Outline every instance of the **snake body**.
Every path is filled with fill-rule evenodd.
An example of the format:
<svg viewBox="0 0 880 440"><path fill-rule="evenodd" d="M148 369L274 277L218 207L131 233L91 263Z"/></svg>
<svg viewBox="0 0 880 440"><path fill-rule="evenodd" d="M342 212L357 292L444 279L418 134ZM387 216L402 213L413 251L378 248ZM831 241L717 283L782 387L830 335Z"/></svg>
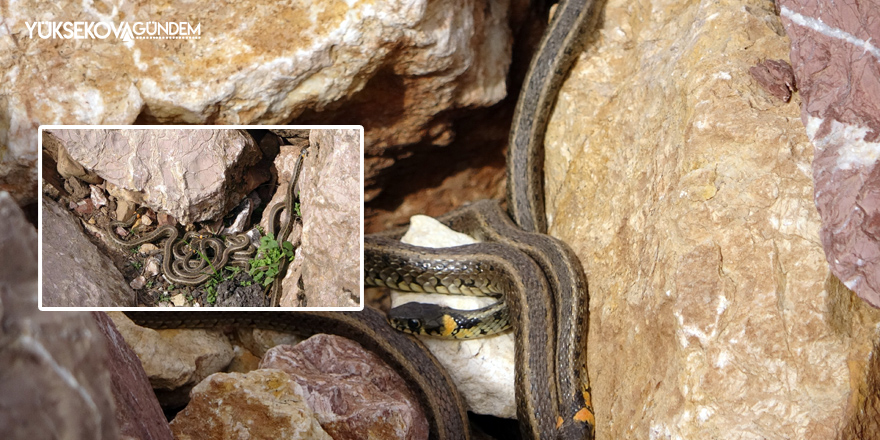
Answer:
<svg viewBox="0 0 880 440"><path fill-rule="evenodd" d="M563 79L578 52L585 33L594 28L598 18L598 8L595 0L563 0L559 4L532 62L517 104L511 131L508 158L508 207L515 226L494 201L479 202L438 219L453 229L490 242L506 245L494 251L510 256L516 252L525 253L541 268L553 295L516 286L504 292L517 342L516 369L518 417L524 437L535 439L551 438L570 439L592 438L595 425L584 349L587 339L589 310L585 274L574 252L563 242L543 234L547 230L543 194L543 141L548 119ZM395 276L377 284L412 285L407 279L431 279L433 274L447 271L444 261L456 266L456 258L477 258L468 264L490 261L483 258L485 243L433 251L406 246L387 239L391 233L365 239L374 249L376 259L387 258L401 252L422 252L428 259L408 262L394 261L391 266L412 269L409 273ZM533 393L523 393L523 377L551 377L543 382L555 389ZM524 304L540 304L552 317L547 320L537 320L520 306ZM546 333L550 343L541 346L522 334L521 326L529 327L528 334ZM523 352L556 360L549 366L530 362L522 357ZM551 411L556 420L554 425L547 425L545 411ZM488 280L469 283L497 285L501 282ZM374 268L375 275L387 269ZM365 277L369 277L371 270L365 267ZM413 327L425 324L412 322ZM508 283L520 283L514 279Z"/></svg>
<svg viewBox="0 0 880 440"><path fill-rule="evenodd" d="M582 35L595 25L598 13L595 0L562 0L532 62L516 108L508 152L508 207L517 226L496 206L480 203L440 218L454 229L470 231L489 242L464 247L432 250L404 245L388 234L365 238L365 258L406 268L400 278L405 279L428 267L423 277L428 279L442 261L492 265L495 274L492 281L502 286L517 340L517 411L524 437L532 439L592 439L593 422L584 354L588 316L585 278L574 253L562 242L537 233L546 231L543 197L543 138L547 120L562 80L576 53ZM419 395L429 415L431 438L440 440L469 438L464 404L447 375L422 345L408 336L394 332L377 313L368 308L358 312L127 312L138 323L152 327L212 327L226 325L251 325L286 330L324 331L352 338L387 360ZM384 284L401 284L401 279L385 279Z"/></svg>

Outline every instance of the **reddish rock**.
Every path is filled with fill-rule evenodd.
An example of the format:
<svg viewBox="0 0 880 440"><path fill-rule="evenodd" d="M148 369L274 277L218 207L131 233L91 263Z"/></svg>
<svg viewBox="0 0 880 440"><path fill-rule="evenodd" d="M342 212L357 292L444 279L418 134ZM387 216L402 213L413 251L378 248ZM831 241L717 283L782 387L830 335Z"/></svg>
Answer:
<svg viewBox="0 0 880 440"><path fill-rule="evenodd" d="M112 391L116 405L116 419L122 436L127 436L138 439L173 439L172 434L166 419L138 357L125 341L110 318L104 312L90 312L106 340L109 354L105 364L110 374Z"/></svg>
<svg viewBox="0 0 880 440"><path fill-rule="evenodd" d="M302 386L306 400L324 429L335 439L427 439L428 427L425 416L416 399L411 396L402 378L376 356L362 348L359 344L341 337L320 334L314 336L294 347L278 346L268 351L261 364L261 368L279 369L288 373Z"/></svg>
<svg viewBox="0 0 880 440"><path fill-rule="evenodd" d="M860 2L820 2L804 0L780 0L779 7L782 22L791 40L791 61L802 99L801 116L809 137L816 148L813 169L815 202L822 220L821 239L832 272L849 288L874 307L880 308L880 67L880 49L876 45L880 38L880 3L875 0Z"/></svg>

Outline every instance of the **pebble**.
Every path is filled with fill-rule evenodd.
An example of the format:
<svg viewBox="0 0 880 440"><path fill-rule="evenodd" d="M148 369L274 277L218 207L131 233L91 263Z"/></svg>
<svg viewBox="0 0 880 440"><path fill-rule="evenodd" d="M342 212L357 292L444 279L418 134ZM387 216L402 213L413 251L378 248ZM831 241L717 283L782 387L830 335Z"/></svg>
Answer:
<svg viewBox="0 0 880 440"><path fill-rule="evenodd" d="M138 290L144 287L146 283L146 278L142 275L137 277L130 282L130 287L133 289Z"/></svg>

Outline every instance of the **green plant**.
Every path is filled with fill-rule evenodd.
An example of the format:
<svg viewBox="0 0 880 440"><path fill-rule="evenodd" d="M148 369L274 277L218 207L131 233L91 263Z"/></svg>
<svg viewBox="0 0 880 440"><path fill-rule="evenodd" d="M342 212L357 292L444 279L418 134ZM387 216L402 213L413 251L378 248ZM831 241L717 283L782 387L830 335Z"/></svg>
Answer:
<svg viewBox="0 0 880 440"><path fill-rule="evenodd" d="M267 234L261 238L259 247L256 256L250 260L250 269L249 273L255 282L259 283L264 287L270 285L279 274L283 257L292 260L294 256L294 249L292 244L288 242L279 243L272 234Z"/></svg>
<svg viewBox="0 0 880 440"><path fill-rule="evenodd" d="M136 270L140 270L143 266L143 263L139 261L132 261L131 264Z"/></svg>
<svg viewBox="0 0 880 440"><path fill-rule="evenodd" d="M299 202L295 202L294 205L294 210L297 216L298 217L302 217L301 212L301 207Z"/></svg>

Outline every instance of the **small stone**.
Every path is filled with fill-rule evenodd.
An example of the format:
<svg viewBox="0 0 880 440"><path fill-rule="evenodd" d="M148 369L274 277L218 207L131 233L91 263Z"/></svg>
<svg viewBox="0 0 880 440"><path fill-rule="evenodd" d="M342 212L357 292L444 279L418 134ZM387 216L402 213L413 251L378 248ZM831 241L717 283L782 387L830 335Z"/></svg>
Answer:
<svg viewBox="0 0 880 440"><path fill-rule="evenodd" d="M155 244L151 243L143 243L139 248L139 252L143 254L150 254L155 252L159 250L159 249Z"/></svg>
<svg viewBox="0 0 880 440"><path fill-rule="evenodd" d="M135 213L135 208L133 204L123 199L117 199L116 218L119 221L123 221L131 217Z"/></svg>
<svg viewBox="0 0 880 440"><path fill-rule="evenodd" d="M180 293L171 297L171 302L174 306L179 307L183 307L186 303L186 299L184 295L185 294Z"/></svg>
<svg viewBox="0 0 880 440"><path fill-rule="evenodd" d="M143 226L149 226L153 224L153 220L149 215L145 215L140 218L140 224Z"/></svg>
<svg viewBox="0 0 880 440"><path fill-rule="evenodd" d="M132 289L138 290L144 287L146 283L146 279L142 274L131 281L129 284Z"/></svg>
<svg viewBox="0 0 880 440"><path fill-rule="evenodd" d="M94 209L91 199L87 199L78 202L76 207L75 212L84 216L90 216Z"/></svg>
<svg viewBox="0 0 880 440"><path fill-rule="evenodd" d="M90 185L91 193L91 200L95 207L101 207L107 205L108 201L106 196L101 188L95 185Z"/></svg>
<svg viewBox="0 0 880 440"><path fill-rule="evenodd" d="M160 265L157 257L150 257L145 260L144 267L144 276L149 277L153 277L158 275L160 271ZM143 248L147 244L140 246ZM141 249L141 252L144 252L143 249Z"/></svg>

